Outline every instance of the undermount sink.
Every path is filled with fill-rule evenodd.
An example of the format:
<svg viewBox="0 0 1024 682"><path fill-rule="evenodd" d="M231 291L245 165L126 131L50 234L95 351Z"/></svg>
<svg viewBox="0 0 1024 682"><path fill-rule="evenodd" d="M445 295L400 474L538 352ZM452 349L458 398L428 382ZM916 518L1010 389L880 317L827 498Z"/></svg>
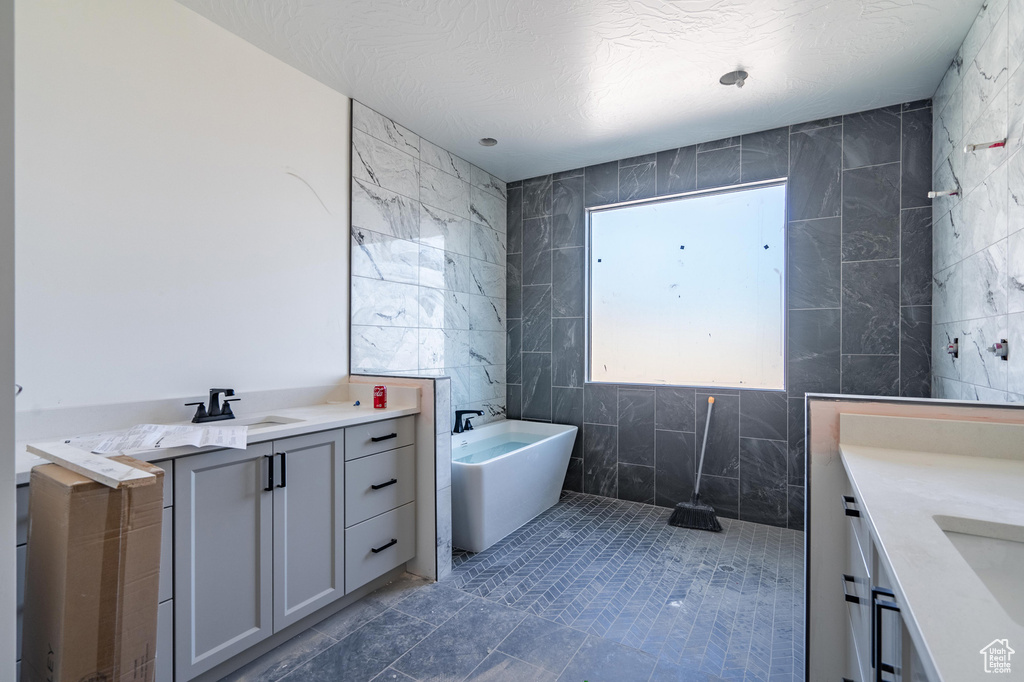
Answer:
<svg viewBox="0 0 1024 682"><path fill-rule="evenodd" d="M1024 564L1024 527L1002 523L947 516L934 516L934 520L964 559L1012 619L1019 624L1024 625L1024 584L1021 580L1021 568Z"/></svg>
<svg viewBox="0 0 1024 682"><path fill-rule="evenodd" d="M256 417L245 419L235 419L234 424L248 426L250 430L255 430L284 425L299 423L306 420L296 418L277 416L264 416L262 417Z"/></svg>

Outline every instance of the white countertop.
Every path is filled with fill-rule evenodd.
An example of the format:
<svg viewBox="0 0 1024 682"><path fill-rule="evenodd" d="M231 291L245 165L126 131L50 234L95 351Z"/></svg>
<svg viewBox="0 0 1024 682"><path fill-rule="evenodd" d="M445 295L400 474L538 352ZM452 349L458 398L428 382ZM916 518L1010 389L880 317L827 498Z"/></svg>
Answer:
<svg viewBox="0 0 1024 682"><path fill-rule="evenodd" d="M354 400L279 409L257 413L238 414L238 418L247 421L275 416L301 420L293 423L281 424L248 430L247 440L249 444L339 428L420 413L418 402L389 400L389 407L382 409L373 409L372 401L363 399L358 407L354 405ZM18 485L28 484L31 468L47 461L26 451L27 441L16 444L16 481ZM138 459L146 461L159 461L208 451L215 448L179 447L181 448L161 449L132 455ZM208 422L209 426L227 426L238 422L228 421ZM64 438L88 434L66 434Z"/></svg>
<svg viewBox="0 0 1024 682"><path fill-rule="evenodd" d="M994 678L1024 680L1024 626L1012 620L932 517L945 516L1024 526L1024 426L973 422L956 422L842 414L840 430L840 452L863 516L869 521L872 535L892 578L905 623L923 659L927 654L940 680L951 682ZM1012 659L1012 674L992 675L984 673L981 649L996 639L1005 639L1019 652Z"/></svg>

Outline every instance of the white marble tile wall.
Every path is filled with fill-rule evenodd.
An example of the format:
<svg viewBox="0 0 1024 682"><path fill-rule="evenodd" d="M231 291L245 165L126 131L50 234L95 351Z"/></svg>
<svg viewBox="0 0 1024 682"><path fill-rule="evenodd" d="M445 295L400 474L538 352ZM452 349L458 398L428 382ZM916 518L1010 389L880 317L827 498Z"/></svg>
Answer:
<svg viewBox="0 0 1024 682"><path fill-rule="evenodd" d="M481 422L505 416L505 372L506 192L505 183L359 103L353 102L352 161L351 372L451 376L451 409L480 409L486 413Z"/></svg>
<svg viewBox="0 0 1024 682"><path fill-rule="evenodd" d="M987 0L933 97L933 185L936 190L960 190L960 195L933 201L933 397L998 402L1024 402L1024 150L1024 0ZM970 153L964 151L965 144L995 141L1007 137L1007 147ZM1009 354L1006 362L988 350L996 341L1008 340ZM946 352L953 340L959 341L959 356L955 358Z"/></svg>

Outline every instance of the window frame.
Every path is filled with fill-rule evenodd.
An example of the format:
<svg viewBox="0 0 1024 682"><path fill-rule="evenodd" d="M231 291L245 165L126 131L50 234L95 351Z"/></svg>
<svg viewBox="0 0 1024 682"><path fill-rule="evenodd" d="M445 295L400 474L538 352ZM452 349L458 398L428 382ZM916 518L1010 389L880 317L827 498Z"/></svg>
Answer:
<svg viewBox="0 0 1024 682"><path fill-rule="evenodd" d="M788 176L758 181L701 189L661 196L605 204L585 208L584 282L585 292L585 345L584 352L585 374L584 382L600 385L623 385L654 388L662 386L706 389L710 392L719 391L758 391L788 394L790 384L789 369L789 309L788 304L790 280L789 253L789 203L790 189ZM709 385L694 383L651 383L600 381L593 380L591 370L593 332L592 325L592 270L591 265L592 243L592 215L596 213L634 205L665 203L687 198L732 193L773 186L782 186L786 192L783 208L783 258L784 282L782 297L783 370L781 388L769 388L746 386Z"/></svg>

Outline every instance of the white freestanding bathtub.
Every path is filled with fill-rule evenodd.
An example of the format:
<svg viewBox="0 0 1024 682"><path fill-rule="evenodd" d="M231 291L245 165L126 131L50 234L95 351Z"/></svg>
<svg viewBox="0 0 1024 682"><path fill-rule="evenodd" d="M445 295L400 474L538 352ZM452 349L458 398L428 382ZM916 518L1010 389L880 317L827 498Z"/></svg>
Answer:
<svg viewBox="0 0 1024 682"><path fill-rule="evenodd" d="M453 546L472 552L481 552L558 502L578 427L511 420L506 420L484 425L464 433L452 435L452 510Z"/></svg>

